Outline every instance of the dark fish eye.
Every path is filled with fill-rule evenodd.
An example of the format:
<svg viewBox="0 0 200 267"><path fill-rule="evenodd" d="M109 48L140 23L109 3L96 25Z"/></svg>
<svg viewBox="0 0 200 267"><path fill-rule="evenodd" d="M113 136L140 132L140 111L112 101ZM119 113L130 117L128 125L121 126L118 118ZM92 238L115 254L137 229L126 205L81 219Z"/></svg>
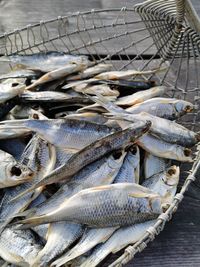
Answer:
<svg viewBox="0 0 200 267"><path fill-rule="evenodd" d="M11 169L11 174L13 175L20 176L21 174L22 173L20 168L15 166L14 165Z"/></svg>
<svg viewBox="0 0 200 267"><path fill-rule="evenodd" d="M34 113L33 115L33 119L34 119L38 120L39 118L38 114Z"/></svg>
<svg viewBox="0 0 200 267"><path fill-rule="evenodd" d="M176 173L175 169L170 169L169 168L168 173L170 176Z"/></svg>
<svg viewBox="0 0 200 267"><path fill-rule="evenodd" d="M15 87L19 85L19 83L12 83L12 87Z"/></svg>

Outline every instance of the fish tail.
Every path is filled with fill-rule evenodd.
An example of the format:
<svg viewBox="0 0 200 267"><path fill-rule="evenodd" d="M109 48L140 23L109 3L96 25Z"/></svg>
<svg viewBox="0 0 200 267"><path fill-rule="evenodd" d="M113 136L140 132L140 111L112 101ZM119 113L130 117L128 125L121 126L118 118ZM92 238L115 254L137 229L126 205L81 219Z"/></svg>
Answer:
<svg viewBox="0 0 200 267"><path fill-rule="evenodd" d="M31 217L26 219L20 220L16 222L12 223L15 225L19 225L18 226L17 228L21 230L29 228L37 225L44 224L49 222L48 217L47 215L40 215L42 216Z"/></svg>
<svg viewBox="0 0 200 267"><path fill-rule="evenodd" d="M88 258L82 263L80 267L96 267L99 263L101 260L96 257L90 257Z"/></svg>

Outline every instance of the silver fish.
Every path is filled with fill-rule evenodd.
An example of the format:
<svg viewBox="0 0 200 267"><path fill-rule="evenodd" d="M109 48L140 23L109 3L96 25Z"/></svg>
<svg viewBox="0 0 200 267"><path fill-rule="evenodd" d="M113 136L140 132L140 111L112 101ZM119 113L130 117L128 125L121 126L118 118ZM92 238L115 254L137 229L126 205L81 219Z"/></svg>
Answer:
<svg viewBox="0 0 200 267"><path fill-rule="evenodd" d="M155 156L150 153L146 152L145 154L144 161L144 171L145 179L146 179L156 174L165 170L169 167L171 161L164 158L159 157Z"/></svg>
<svg viewBox="0 0 200 267"><path fill-rule="evenodd" d="M42 224L50 222L65 221L70 221L76 223L84 224L93 227L98 227L102 228L106 227L125 226L153 219L162 213L161 203L161 199L158 194L156 194L152 191L146 188L136 184L124 183L117 183L119 184L106 185L83 190L73 196L62 203L58 209L53 212L44 215L33 217L19 221L18 223L25 224L24 228L34 225Z"/></svg>
<svg viewBox="0 0 200 267"><path fill-rule="evenodd" d="M99 64L98 64L92 67L90 67L86 69L81 73L76 75L70 76L68 79L67 77L67 81L75 80L79 80L88 78L93 77L93 76L103 72L108 71L113 67L112 64L107 64L101 63Z"/></svg>
<svg viewBox="0 0 200 267"><path fill-rule="evenodd" d="M71 180L72 176L84 167L107 154L117 150L122 149L135 143L137 139L148 131L150 127L151 123L147 121L148 122L140 122L133 124L127 129L111 134L92 143L81 150L70 158L66 164L56 169L31 188L23 192L19 197L41 186L54 183L64 179L67 181Z"/></svg>
<svg viewBox="0 0 200 267"><path fill-rule="evenodd" d="M87 64L83 62L81 63L71 63L62 67L49 72L40 77L39 79L35 81L30 85L25 88L28 90L35 88L35 87L46 83L52 81L65 77L73 73L84 70L87 66Z"/></svg>
<svg viewBox="0 0 200 267"><path fill-rule="evenodd" d="M136 75L147 75L156 73L167 69L162 68L164 69L159 68L161 69L149 70L140 71L138 70L132 70L118 71L114 71L106 72L99 74L95 76L94 75L94 79L107 80L115 80L127 78L130 78Z"/></svg>
<svg viewBox="0 0 200 267"><path fill-rule="evenodd" d="M113 129L107 126L94 123L87 121L81 121L81 120L66 118L68 119L56 119L52 120L46 119L35 120L33 119L27 120L9 121L5 121L1 123L5 125L0 125L0 139L5 138L4 133L5 129L11 129L11 131L21 131L25 130L25 134L28 131L34 131L45 140L58 147L62 149L81 149L86 146L98 139L107 135L113 132ZM1 135L1 131L3 132Z"/></svg>
<svg viewBox="0 0 200 267"><path fill-rule="evenodd" d="M177 119L182 116L193 111L195 106L191 103L187 101L178 99L170 98L162 98L156 97L158 98L153 98L145 101L142 103L133 106L126 109L126 111L130 112L133 114L139 113L144 111L155 116L171 120L173 120Z"/></svg>
<svg viewBox="0 0 200 267"><path fill-rule="evenodd" d="M5 227L13 218L17 214L25 210L33 200L37 197L40 192L40 190L25 195L21 198L11 203L12 199L25 190L26 190L35 184L39 180L50 170L54 168L55 163L55 159L53 158L53 154L51 154L51 148L47 146L46 142L45 142L40 139L39 141L37 137L33 137L28 144L27 147L21 157L21 163L26 165L33 170L34 174L34 178L32 182L22 184L17 186L13 188L7 188L1 201L0 220L0 231L2 231ZM38 164L38 159L40 159L40 164Z"/></svg>
<svg viewBox="0 0 200 267"><path fill-rule="evenodd" d="M3 188L15 186L28 181L32 180L34 174L33 174L32 170L23 164L22 165L19 161L18 163L13 156L1 150L0 151L0 188Z"/></svg>
<svg viewBox="0 0 200 267"><path fill-rule="evenodd" d="M150 89L137 92L131 95L126 96L118 98L116 102L117 105L124 106L128 106L137 104L149 99L153 97L160 96L164 94L166 90L166 87L164 86L155 86L157 87L153 87ZM128 110L128 111L132 112L129 110Z"/></svg>
<svg viewBox="0 0 200 267"><path fill-rule="evenodd" d="M1 83L0 84L0 103L3 103L9 100L20 94L25 90L26 86L24 83L22 83L20 79L8 79Z"/></svg>
<svg viewBox="0 0 200 267"><path fill-rule="evenodd" d="M1 233L0 238L0 255L4 260L14 264L18 266L29 267L32 262L38 254L39 252L42 248L42 244L38 242L37 238L35 237L33 232L29 229L25 230L17 230L15 227L11 226L13 227L8 227Z"/></svg>
<svg viewBox="0 0 200 267"><path fill-rule="evenodd" d="M192 152L190 149L174 144L171 144L161 140L149 134L147 134L139 139L136 143L146 151L158 157L166 158L169 159L173 159L184 162L192 162L193 160L191 156Z"/></svg>
<svg viewBox="0 0 200 267"><path fill-rule="evenodd" d="M106 242L107 239L114 233L117 228L118 227L107 227L109 228L93 229L87 229L82 237L78 243L70 250L65 254L51 264L51 266L55 266L57 267L61 266L66 263L67 263L75 258L76 258L84 254L88 251L93 248L98 244Z"/></svg>
<svg viewBox="0 0 200 267"><path fill-rule="evenodd" d="M17 70L12 70L11 72L0 75L0 80L3 80L13 78L22 78L35 79L42 73L40 72L27 69L15 69Z"/></svg>
<svg viewBox="0 0 200 267"><path fill-rule="evenodd" d="M133 244L137 242L145 233L148 229L150 227L154 225L156 220L152 220L147 222L136 224L135 225L119 229L113 233L113 235L104 243L96 247L92 253L80 266L81 267L94 267L96 266L111 253L115 254L116 253L130 244ZM56 265L56 267L60 266L61 265Z"/></svg>
<svg viewBox="0 0 200 267"><path fill-rule="evenodd" d="M76 62L78 63L83 61L88 62L88 60L86 56L82 56L70 55L55 51L48 51L50 52L42 53L44 52L37 53L30 55L14 55L1 57L1 61L14 63L15 65L18 64L23 65L30 69L35 70L39 70L43 72L49 72L71 63Z"/></svg>
<svg viewBox="0 0 200 267"><path fill-rule="evenodd" d="M119 92L116 90L111 89L108 85L104 84L97 85L93 85L81 84L82 85L78 85L73 88L76 92L80 92L91 95L95 95L96 93L97 92L104 96L114 96L118 97L119 96Z"/></svg>
<svg viewBox="0 0 200 267"><path fill-rule="evenodd" d="M47 242L45 246L38 254L34 260L31 266L34 267L48 267L51 261L53 261L55 257L57 257L62 254L64 250L65 250L72 244L81 236L83 232L83 228L81 225L73 224L68 224L65 222L61 222L59 223L54 223L50 224L48 231L47 238Z"/></svg>

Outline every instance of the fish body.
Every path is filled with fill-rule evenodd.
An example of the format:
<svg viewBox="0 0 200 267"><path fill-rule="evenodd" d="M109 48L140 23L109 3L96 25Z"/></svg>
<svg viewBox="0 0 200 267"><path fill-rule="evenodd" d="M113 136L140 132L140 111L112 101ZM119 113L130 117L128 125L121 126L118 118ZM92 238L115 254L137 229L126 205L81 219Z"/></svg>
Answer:
<svg viewBox="0 0 200 267"><path fill-rule="evenodd" d="M86 69L81 73L76 75L70 76L70 77L66 79L70 81L73 80L79 80L89 78L94 76L98 74L103 72L108 71L112 68L112 64L107 64L101 63L99 64L98 64L92 67L90 67Z"/></svg>
<svg viewBox="0 0 200 267"><path fill-rule="evenodd" d="M110 228L92 229L87 229L84 234L80 240L74 247L61 257L59 259L52 263L52 266L56 266L57 267L61 266L66 263L67 263L75 258L76 258L84 254L97 245L103 243L116 231L117 227L108 227Z"/></svg>
<svg viewBox="0 0 200 267"><path fill-rule="evenodd" d="M65 221L70 221L76 223L84 224L89 226L102 228L106 227L125 226L154 219L160 214L162 213L161 202L161 198L150 190L136 184L124 183L120 183L111 185L95 187L83 190L73 196L62 203L58 209L48 214L36 217L32 217L20 221L19 223L26 224L26 227L32 225L43 224L48 222Z"/></svg>
<svg viewBox="0 0 200 267"><path fill-rule="evenodd" d="M171 120L173 120L177 119L182 116L193 111L194 107L195 106L191 103L187 101L178 99L170 98L163 98L159 97L155 98L149 99L141 103L128 108L125 110L133 114L136 114L142 112L147 112L152 115Z"/></svg>
<svg viewBox="0 0 200 267"><path fill-rule="evenodd" d="M116 90L111 89L108 85L104 84L96 85L88 85L82 84L74 87L74 90L77 92L81 92L86 94L95 95L96 93L97 92L102 95L105 96L114 96L118 97L119 96L119 92Z"/></svg>
<svg viewBox="0 0 200 267"><path fill-rule="evenodd" d="M158 87L153 87L147 90L143 90L135 93L131 95L118 98L116 102L117 105L124 106L134 105L145 101L153 97L159 96L164 94L166 90L166 87L164 86L156 86ZM126 109L129 111L131 110Z"/></svg>
<svg viewBox="0 0 200 267"><path fill-rule="evenodd" d="M8 121L4 121L5 127L11 128L11 131L25 131L25 133L28 131L34 131L44 139L58 147L62 149L81 149L87 145L98 139L107 135L113 132L113 129L107 126L94 123L87 121L83 121L76 119L53 119L55 120L43 119L39 120L29 119L30 120ZM4 130L3 124L0 128L0 132L2 131L2 139L4 133L3 128Z"/></svg>
<svg viewBox="0 0 200 267"><path fill-rule="evenodd" d="M69 224L65 222L61 222L57 223L54 223L50 224L47 235L47 242L43 249L41 250L40 251L34 260L32 264L32 267L48 267L50 263L51 262L57 257L60 255L81 236L84 230L82 229L84 229L81 225L73 224Z"/></svg>
<svg viewBox="0 0 200 267"><path fill-rule="evenodd" d="M71 63L76 62L78 63L84 61L88 61L87 57L83 56L79 56L66 54L61 52L54 51L51 51L47 52L43 52L37 53L30 55L13 55L1 57L1 61L10 62L16 64L20 64L25 66L30 69L35 70L39 70L43 72L49 72L54 70Z"/></svg>
<svg viewBox="0 0 200 267"><path fill-rule="evenodd" d="M41 249L42 249L42 245L35 236L33 232L29 229L25 230L18 230L14 228L16 227L11 226L13 227L8 227L1 233L0 240L0 255L4 260L14 264L18 266L29 267L32 262L38 254Z"/></svg>
<svg viewBox="0 0 200 267"><path fill-rule="evenodd" d="M12 78L23 78L34 79L38 78L41 73L42 72L39 72L27 69L18 69L11 71L11 72L0 75L0 80L4 80Z"/></svg>

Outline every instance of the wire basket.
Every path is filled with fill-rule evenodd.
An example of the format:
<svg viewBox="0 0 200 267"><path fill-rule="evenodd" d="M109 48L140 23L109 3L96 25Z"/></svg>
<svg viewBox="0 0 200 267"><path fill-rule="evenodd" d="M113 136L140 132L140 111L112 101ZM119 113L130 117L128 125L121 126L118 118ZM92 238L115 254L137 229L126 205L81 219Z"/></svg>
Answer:
<svg viewBox="0 0 200 267"><path fill-rule="evenodd" d="M63 51L67 53L80 54L85 54L96 63L102 62L108 62L113 65L113 69L118 70L131 69L146 70L158 68L164 68L164 71L151 75L145 77L148 79L155 79L158 84L164 84L168 86L167 97L174 97L187 100L193 102L197 108L195 112L180 120L181 124L195 131L200 131L200 112L198 108L200 100L200 22L189 0L149 0L130 9L124 7L120 9L94 10L86 12L79 12L47 21L42 21L36 24L27 26L21 29L18 29L0 36L0 55L23 54L29 54L41 51ZM177 209L179 204L182 200L185 192L190 184L194 180L200 165L200 144L195 147L196 151L196 157L193 164L185 167L189 169L189 174L186 178L183 171L181 176L185 179L183 184L167 211L159 216L154 226L149 228L141 240L125 249L123 253L111 266L122 266L132 259L137 252L141 252L147 245L151 241L163 230L166 222L171 219L172 215ZM0 69L7 70L8 66L0 62Z"/></svg>

